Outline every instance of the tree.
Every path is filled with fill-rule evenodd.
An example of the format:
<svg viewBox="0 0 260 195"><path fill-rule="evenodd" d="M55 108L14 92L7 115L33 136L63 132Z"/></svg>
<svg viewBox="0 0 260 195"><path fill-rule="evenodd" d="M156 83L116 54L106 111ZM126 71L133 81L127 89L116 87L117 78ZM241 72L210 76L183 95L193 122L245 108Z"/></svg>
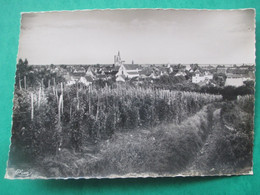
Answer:
<svg viewBox="0 0 260 195"><path fill-rule="evenodd" d="M19 59L17 66L15 82L15 86L20 89L22 88L26 88L26 85L28 85L28 80L30 83L30 79L27 77L32 75L30 75L30 71L33 69L28 65L28 61L26 58L24 61L21 59Z"/></svg>
<svg viewBox="0 0 260 195"><path fill-rule="evenodd" d="M25 58L24 65L27 66L28 66L28 62L27 58Z"/></svg>
<svg viewBox="0 0 260 195"><path fill-rule="evenodd" d="M221 92L222 93L223 99L228 100L235 100L237 96L236 91L236 87L232 86L227 86L223 88Z"/></svg>
<svg viewBox="0 0 260 195"><path fill-rule="evenodd" d="M195 72L196 70L200 70L200 68L198 64L191 64L190 66L193 71Z"/></svg>
<svg viewBox="0 0 260 195"><path fill-rule="evenodd" d="M226 80L227 76L223 73L215 73L213 76L213 82L219 86L222 87L225 85Z"/></svg>
<svg viewBox="0 0 260 195"><path fill-rule="evenodd" d="M244 84L253 94L254 92L254 90L255 86L254 88L255 82L252 80L246 80L245 82L244 80Z"/></svg>

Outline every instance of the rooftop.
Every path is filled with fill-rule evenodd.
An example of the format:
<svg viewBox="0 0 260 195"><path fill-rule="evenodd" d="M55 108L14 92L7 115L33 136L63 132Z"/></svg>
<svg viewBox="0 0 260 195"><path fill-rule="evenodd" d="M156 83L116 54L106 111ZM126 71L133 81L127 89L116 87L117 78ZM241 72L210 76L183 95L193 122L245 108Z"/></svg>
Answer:
<svg viewBox="0 0 260 195"><path fill-rule="evenodd" d="M139 65L135 64L124 64L123 66L128 70L134 70L139 69Z"/></svg>

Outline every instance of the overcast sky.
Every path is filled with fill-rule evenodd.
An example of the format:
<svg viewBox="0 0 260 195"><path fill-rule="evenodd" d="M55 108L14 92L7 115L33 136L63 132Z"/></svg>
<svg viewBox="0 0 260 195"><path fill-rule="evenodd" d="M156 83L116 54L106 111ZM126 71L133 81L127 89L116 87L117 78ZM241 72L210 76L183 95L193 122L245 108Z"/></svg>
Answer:
<svg viewBox="0 0 260 195"><path fill-rule="evenodd" d="M117 51L121 51L121 56L127 63L131 63L132 59L136 63L142 64L151 63L181 63L218 64L229 64L254 63L255 59L255 55L254 10L216 11L196 10L147 10L106 10L63 12L27 13L22 14L21 28L19 46L18 58L27 58L30 64L95 64L99 63L111 64Z"/></svg>

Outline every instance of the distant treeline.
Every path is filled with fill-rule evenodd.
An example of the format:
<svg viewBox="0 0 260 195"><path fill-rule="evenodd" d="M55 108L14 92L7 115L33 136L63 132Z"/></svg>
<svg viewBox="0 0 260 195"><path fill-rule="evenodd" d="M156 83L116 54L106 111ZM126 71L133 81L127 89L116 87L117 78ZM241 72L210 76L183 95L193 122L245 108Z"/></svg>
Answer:
<svg viewBox="0 0 260 195"><path fill-rule="evenodd" d="M16 67L15 87L18 89L37 88L40 86L46 88L52 85L55 85L62 82L66 82L62 75L58 75L58 72L51 71L46 67L40 70L38 69L34 69L33 66L29 66L27 59L23 60L21 59L20 58Z"/></svg>

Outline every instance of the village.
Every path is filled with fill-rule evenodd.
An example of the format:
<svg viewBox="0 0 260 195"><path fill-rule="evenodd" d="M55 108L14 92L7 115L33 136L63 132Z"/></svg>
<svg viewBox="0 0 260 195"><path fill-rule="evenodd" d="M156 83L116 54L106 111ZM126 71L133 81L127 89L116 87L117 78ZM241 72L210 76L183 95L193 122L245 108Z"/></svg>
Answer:
<svg viewBox="0 0 260 195"><path fill-rule="evenodd" d="M91 85L96 81L107 81L119 83L130 83L138 85L145 82L151 83L164 77L174 78L180 82L192 83L201 86L205 86L210 85L215 87L220 85L216 80L222 80L223 86L231 86L238 87L243 85L245 81L254 80L254 65L250 65L244 64L239 66L237 65L218 65L178 64L135 64L133 60L132 63L128 64L121 58L120 51L114 57L114 63L112 64L77 65L52 65L49 67L51 72L55 72L64 78L68 87L77 83L87 87Z"/></svg>
<svg viewBox="0 0 260 195"><path fill-rule="evenodd" d="M235 10L216 10L132 9L111 9L100 10L22 12L20 20L20 32L15 77L10 79L10 93L7 98L12 104L8 116L13 121L9 123L11 137L5 179L73 179L158 177L238 175L252 174L253 168L252 160L253 156L255 95L255 11L251 9ZM9 66L7 61L5 67L11 66L11 59L8 54ZM15 66L8 72L13 74Z"/></svg>

